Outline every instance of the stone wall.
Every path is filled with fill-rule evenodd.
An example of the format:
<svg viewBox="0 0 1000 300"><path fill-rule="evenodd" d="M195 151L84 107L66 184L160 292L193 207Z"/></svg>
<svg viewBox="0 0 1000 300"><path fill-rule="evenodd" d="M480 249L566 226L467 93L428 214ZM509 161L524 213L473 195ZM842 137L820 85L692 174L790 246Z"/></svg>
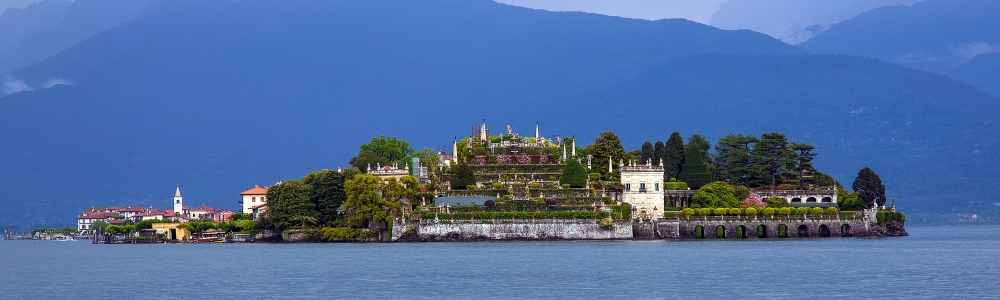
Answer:
<svg viewBox="0 0 1000 300"><path fill-rule="evenodd" d="M633 227L631 221L616 221L612 229L605 229L600 227L595 220L584 220L530 220L500 221L496 224L479 221L455 221L451 225L446 221L425 220L420 222L402 223L394 223L392 241L474 241L497 240L612 240L633 239Z"/></svg>
<svg viewBox="0 0 1000 300"><path fill-rule="evenodd" d="M852 236L856 237L873 235L869 223L861 219L769 219L747 220L702 219L692 218L686 221L675 221L677 225L676 238L749 238L808 237L835 237ZM719 225L723 227L724 236L716 236ZM785 229L785 236L780 236L779 231L783 225ZM702 229L702 236L697 235L699 225ZM742 236L740 233L742 226Z"/></svg>
<svg viewBox="0 0 1000 300"><path fill-rule="evenodd" d="M773 219L763 218L755 220L748 220L739 218L721 219L693 217L689 219L662 219L652 222L616 221L612 230L600 228L595 220L518 220L495 224L485 221L464 221L456 220L452 225L447 221L424 220L419 222L397 223L393 224L392 241L475 241L498 240L632 240L718 238L740 238L755 239L759 238L836 237L850 236L859 237L882 235L863 219ZM716 237L718 226L723 226L724 235ZM779 235L780 226L785 226L785 235ZM696 235L699 225L702 229L702 235Z"/></svg>

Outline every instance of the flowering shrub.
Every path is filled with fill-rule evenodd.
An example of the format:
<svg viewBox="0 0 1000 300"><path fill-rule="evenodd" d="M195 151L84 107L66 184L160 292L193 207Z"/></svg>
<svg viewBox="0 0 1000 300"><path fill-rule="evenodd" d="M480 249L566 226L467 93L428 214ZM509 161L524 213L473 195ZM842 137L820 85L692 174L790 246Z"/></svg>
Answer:
<svg viewBox="0 0 1000 300"><path fill-rule="evenodd" d="M768 206L767 203L763 202L762 198L758 194L754 193L751 193L742 201L740 206L743 208L764 208Z"/></svg>
<svg viewBox="0 0 1000 300"><path fill-rule="evenodd" d="M488 200L484 202L484 206L490 207L494 207L496 204L494 200Z"/></svg>

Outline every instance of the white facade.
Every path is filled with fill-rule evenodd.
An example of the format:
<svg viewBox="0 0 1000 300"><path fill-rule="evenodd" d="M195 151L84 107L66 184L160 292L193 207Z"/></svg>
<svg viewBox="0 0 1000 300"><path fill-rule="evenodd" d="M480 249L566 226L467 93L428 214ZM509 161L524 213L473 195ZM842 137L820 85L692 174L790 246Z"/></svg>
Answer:
<svg viewBox="0 0 1000 300"><path fill-rule="evenodd" d="M255 184L255 187L249 190L245 191L241 193L241 198L242 211L243 213L252 214L254 207L262 205L266 205L267 201L266 196L267 192L267 188L262 188Z"/></svg>
<svg viewBox="0 0 1000 300"><path fill-rule="evenodd" d="M176 189L175 194L173 201L173 209L176 215L184 215L183 206L183 202L181 194L178 186Z"/></svg>
<svg viewBox="0 0 1000 300"><path fill-rule="evenodd" d="M631 204L634 212L633 217L637 218L650 219L662 218L664 210L663 177L664 169L660 166L654 166L649 163L645 165L621 166L621 183L623 186L623 202Z"/></svg>

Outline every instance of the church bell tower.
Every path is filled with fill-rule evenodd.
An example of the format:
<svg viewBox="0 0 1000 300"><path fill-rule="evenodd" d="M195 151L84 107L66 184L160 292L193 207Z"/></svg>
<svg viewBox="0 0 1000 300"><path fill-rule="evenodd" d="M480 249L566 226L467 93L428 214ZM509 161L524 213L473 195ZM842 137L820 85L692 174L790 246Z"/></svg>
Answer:
<svg viewBox="0 0 1000 300"><path fill-rule="evenodd" d="M179 186L177 186L173 200L173 205L175 214L179 215L183 215L183 202Z"/></svg>

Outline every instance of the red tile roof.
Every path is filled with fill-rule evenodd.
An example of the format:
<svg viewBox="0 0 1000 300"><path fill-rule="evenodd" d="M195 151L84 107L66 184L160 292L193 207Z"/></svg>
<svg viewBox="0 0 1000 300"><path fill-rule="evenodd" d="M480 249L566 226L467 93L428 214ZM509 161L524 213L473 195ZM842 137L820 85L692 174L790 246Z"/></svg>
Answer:
<svg viewBox="0 0 1000 300"><path fill-rule="evenodd" d="M191 211L201 211L210 212L214 210L214 209L203 204L195 208L190 210Z"/></svg>
<svg viewBox="0 0 1000 300"><path fill-rule="evenodd" d="M267 188L262 188L257 185L254 186L256 187L243 192L239 194L242 195L266 195L267 193Z"/></svg>

